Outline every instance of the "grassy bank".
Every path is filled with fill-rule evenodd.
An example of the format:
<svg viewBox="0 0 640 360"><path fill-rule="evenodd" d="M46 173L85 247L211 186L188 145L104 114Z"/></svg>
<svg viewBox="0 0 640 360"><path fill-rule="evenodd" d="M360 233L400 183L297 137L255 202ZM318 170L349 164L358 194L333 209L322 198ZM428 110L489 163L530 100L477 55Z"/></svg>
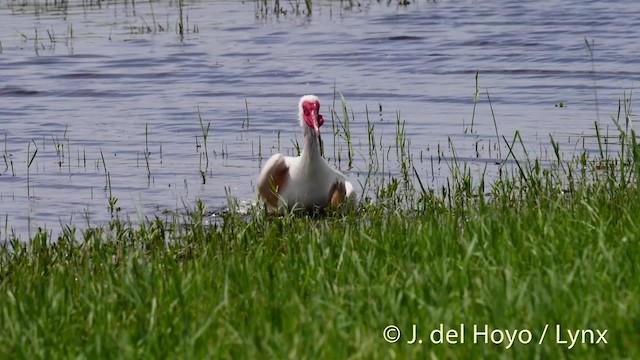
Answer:
<svg viewBox="0 0 640 360"><path fill-rule="evenodd" d="M553 138L550 142L555 159L530 159L517 132L511 141L504 138L505 159L496 179L473 178L470 170L454 156L447 160L451 175L440 188L425 188L408 152L403 124L398 117L396 143L399 172L384 179L367 178L361 185L374 197L355 209L317 216L294 214L272 217L256 207L246 214L235 211L234 201L221 220L208 227L205 206L200 202L187 218L159 217L132 224L122 220L110 201L113 218L109 225L67 230L55 238L43 231L28 241L10 240L0 248L0 358L320 358L640 358L640 257L638 243L640 232L640 151L626 111L625 121L613 120L619 134L605 139L596 127L597 151L584 152L565 160ZM341 120L335 112L334 135L350 143L346 109ZM370 125L369 174L378 172L379 157Z"/></svg>
<svg viewBox="0 0 640 360"><path fill-rule="evenodd" d="M297 218L255 219L248 224L230 218L222 228L203 231L196 223L167 245L163 242L168 230L161 221L139 228L116 229L109 235L87 230L78 246L67 235L51 246L43 236L2 255L2 281L0 354L26 357L126 357L258 357L267 353L276 358L308 358L387 357L391 354L482 355L601 355L634 358L638 355L638 281L640 257L637 250L639 214L637 190L633 189L610 196L602 193L576 201L559 196L520 209L500 204L488 204L477 210L450 211L436 205L419 214L369 209L365 216L339 215L318 219ZM505 349L506 344L406 345L407 337L392 345L382 339L382 329L393 323L408 333L415 322L422 329L435 329L441 322L450 329L465 323L470 343L473 323L499 329L529 329L534 335L534 343ZM607 345L579 345L570 350L556 342L553 330L542 347L535 344L546 323L568 329L608 329Z"/></svg>

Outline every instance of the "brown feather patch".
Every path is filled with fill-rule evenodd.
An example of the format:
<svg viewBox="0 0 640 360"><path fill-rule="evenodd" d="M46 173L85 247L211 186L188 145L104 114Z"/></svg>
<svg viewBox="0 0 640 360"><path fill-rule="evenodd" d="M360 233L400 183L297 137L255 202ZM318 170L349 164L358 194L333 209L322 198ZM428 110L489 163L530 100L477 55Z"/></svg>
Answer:
<svg viewBox="0 0 640 360"><path fill-rule="evenodd" d="M279 191L286 185L288 178L289 167L282 161L275 164L268 177L269 181L262 185L259 190L260 194L268 205L274 208L278 208Z"/></svg>
<svg viewBox="0 0 640 360"><path fill-rule="evenodd" d="M336 207L345 202L346 195L346 188L344 182L336 181L332 186L329 193L329 205L332 207Z"/></svg>

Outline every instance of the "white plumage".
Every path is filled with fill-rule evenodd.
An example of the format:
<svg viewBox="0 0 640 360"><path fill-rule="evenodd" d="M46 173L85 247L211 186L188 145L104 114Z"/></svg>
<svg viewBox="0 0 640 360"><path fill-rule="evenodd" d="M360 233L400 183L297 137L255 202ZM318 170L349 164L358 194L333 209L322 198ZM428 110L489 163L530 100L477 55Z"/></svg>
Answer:
<svg viewBox="0 0 640 360"><path fill-rule="evenodd" d="M329 165L321 155L320 150L320 127L324 122L322 117L319 113L320 104L317 96L311 95L305 95L300 99L298 116L299 124L304 130L304 147L300 156L296 157L285 156L281 154L275 154L266 162L257 180L258 193L271 209L281 212L287 209L304 209L309 211L337 206L343 203L354 203L356 199L355 190L353 186L343 174Z"/></svg>

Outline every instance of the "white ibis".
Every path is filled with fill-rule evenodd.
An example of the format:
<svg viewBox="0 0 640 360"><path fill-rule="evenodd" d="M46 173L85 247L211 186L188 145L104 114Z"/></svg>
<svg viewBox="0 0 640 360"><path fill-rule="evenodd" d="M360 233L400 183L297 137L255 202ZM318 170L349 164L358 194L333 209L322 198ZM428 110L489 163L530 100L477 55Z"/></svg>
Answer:
<svg viewBox="0 0 640 360"><path fill-rule="evenodd" d="M353 186L343 174L329 165L322 156L320 150L320 128L324 122L323 117L319 113L320 104L317 95L305 95L300 99L298 116L300 125L304 130L304 147L300 156L295 157L285 156L279 153L272 156L265 164L257 180L257 185L259 194L271 210L275 210L281 212L286 209L303 209L309 211L324 209L328 207L335 207L343 203L354 203L356 199L355 190Z"/></svg>

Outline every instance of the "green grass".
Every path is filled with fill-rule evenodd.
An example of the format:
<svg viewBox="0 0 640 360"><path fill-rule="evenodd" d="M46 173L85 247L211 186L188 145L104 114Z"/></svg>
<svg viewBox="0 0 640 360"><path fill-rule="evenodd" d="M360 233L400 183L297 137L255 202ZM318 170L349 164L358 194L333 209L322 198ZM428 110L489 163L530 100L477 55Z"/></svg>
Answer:
<svg viewBox="0 0 640 360"><path fill-rule="evenodd" d="M414 164L404 124L397 112L395 149L398 171L375 179L371 175L392 151L375 141L374 128L367 116L370 164L362 195L373 195L358 207L319 216L300 215L269 216L256 206L245 215L238 213L234 199L220 221L206 226L207 212L202 201L185 218L171 215L130 223L121 219L116 197L109 195L110 224L82 229L67 228L57 237L42 231L26 242L14 238L0 247L0 358L110 358L273 358L277 359L414 358L583 358L640 359L640 147L630 123L630 109L626 102L613 122L618 132L617 139L603 138L596 123L597 152L583 152L565 160L559 143L550 138L553 159L531 159L518 131L510 141L503 136L506 156L495 179L473 177L469 166L459 161L451 142L450 176L441 188L426 188ZM430 335L435 329L459 329L463 324L465 343L433 344ZM493 332L495 339L516 333L527 344L474 336L474 326ZM344 128L333 137L348 143L338 145L338 166L342 149L351 149L349 132ZM402 332L398 342L385 341L383 331L393 324ZM572 348L569 332L584 334ZM414 323L421 343L410 344ZM109 173L104 163L106 186L110 189ZM344 123L349 114L342 100ZM603 332L607 343L596 343Z"/></svg>
<svg viewBox="0 0 640 360"><path fill-rule="evenodd" d="M222 227L204 230L196 223L184 229L170 229L160 220L135 228L113 222L111 231L87 230L76 244L70 232L51 245L43 234L2 254L0 354L4 357L74 357L80 354L89 358L224 357L324 358L377 357L434 354L441 356L542 356L554 358L572 355L638 358L640 256L637 250L640 199L635 189L608 195L604 192L576 201L559 196L541 200L538 206L515 207L503 204L487 204L480 209L451 211L436 203L419 212L395 212L378 208L366 209L366 216L336 215L312 220L304 217L257 218L247 223L230 217ZM546 323L572 329L608 329L608 344L565 349L549 340L542 346L522 345L509 350L489 344L439 345L388 344L382 340L382 330L391 323L408 330L414 322L421 328L478 324L503 329L530 329L536 340ZM182 232L174 241L164 244L170 230Z"/></svg>
<svg viewBox="0 0 640 360"><path fill-rule="evenodd" d="M44 231L27 242L14 241L0 251L0 357L23 358L389 358L425 357L452 358L638 358L640 354L640 257L637 246L640 233L640 194L636 179L637 163L631 159L623 178L602 177L622 166L614 161L603 162L607 169L574 180L570 190L552 176L555 170L523 166L526 177L503 178L492 185L492 197L479 196L462 176L446 196L423 192L410 207L396 208L392 197L381 198L356 210L314 217L295 215L270 218L257 209L248 218L231 213L213 227L202 226L204 207L200 203L187 223L157 218L132 226L115 218L108 227L66 231L53 242ZM531 344L473 344L473 325L492 329L531 331ZM445 330L466 325L465 344L433 345L425 332L423 344L407 344L414 323L421 333L444 325ZM557 345L556 324L568 330L607 330L607 344ZM404 332L398 343L386 343L382 330L393 323ZM537 345L546 323L551 326L542 345Z"/></svg>

